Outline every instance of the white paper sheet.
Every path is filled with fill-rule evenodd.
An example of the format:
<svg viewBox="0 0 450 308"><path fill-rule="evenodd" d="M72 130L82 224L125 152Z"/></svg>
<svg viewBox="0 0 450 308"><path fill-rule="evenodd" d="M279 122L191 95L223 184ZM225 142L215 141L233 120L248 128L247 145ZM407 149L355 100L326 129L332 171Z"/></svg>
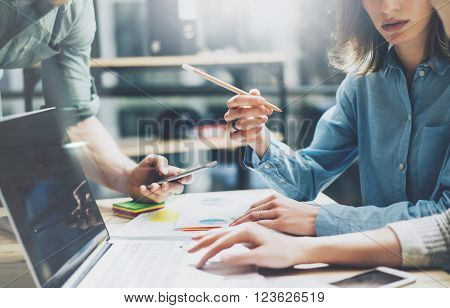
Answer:
<svg viewBox="0 0 450 308"><path fill-rule="evenodd" d="M241 191L219 192L196 194L189 194L179 198L174 201L180 210L180 216L175 225L175 229L221 227L228 225L243 214L253 203L262 199L273 193L269 190L262 191Z"/></svg>

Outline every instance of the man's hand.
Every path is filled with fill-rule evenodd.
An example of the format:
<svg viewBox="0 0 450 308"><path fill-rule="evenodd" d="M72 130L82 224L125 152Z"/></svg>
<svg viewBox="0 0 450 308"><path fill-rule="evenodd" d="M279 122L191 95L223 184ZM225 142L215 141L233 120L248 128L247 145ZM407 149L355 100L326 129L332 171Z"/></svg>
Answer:
<svg viewBox="0 0 450 308"><path fill-rule="evenodd" d="M312 263L316 261L313 256L316 238L302 237L298 238L282 234L252 223L248 223L237 226L217 230L192 238L198 242L187 251L190 253L194 253L205 247L205 252L197 264L197 268L202 268L208 260L212 258L220 252L229 248L237 244L246 244L251 248L244 252L224 254L221 259L222 263L233 265L253 265L272 268L283 268L302 263Z"/></svg>
<svg viewBox="0 0 450 308"><path fill-rule="evenodd" d="M230 225L233 226L252 221L271 229L282 232L296 235L315 236L315 224L316 218L319 208L308 204L299 202L280 195L275 194L253 204L245 214Z"/></svg>
<svg viewBox="0 0 450 308"><path fill-rule="evenodd" d="M143 202L162 202L168 198L173 194L177 194L182 193L184 189L184 185L192 182L192 176L187 176L176 181L159 185L155 183L166 177L178 174L185 170L170 166L168 166L168 162L166 158L158 155L149 155L136 166L129 171L128 179L129 195L136 200Z"/></svg>

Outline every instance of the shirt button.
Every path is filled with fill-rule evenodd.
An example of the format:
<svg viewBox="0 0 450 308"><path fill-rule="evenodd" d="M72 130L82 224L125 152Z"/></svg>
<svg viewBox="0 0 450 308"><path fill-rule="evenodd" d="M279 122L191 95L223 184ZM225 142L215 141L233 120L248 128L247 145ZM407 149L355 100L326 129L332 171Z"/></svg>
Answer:
<svg viewBox="0 0 450 308"><path fill-rule="evenodd" d="M266 169L269 169L271 167L269 163L266 163L262 166Z"/></svg>
<svg viewBox="0 0 450 308"><path fill-rule="evenodd" d="M399 168L400 170L404 170L405 166L403 163L400 163Z"/></svg>
<svg viewBox="0 0 450 308"><path fill-rule="evenodd" d="M410 114L408 114L408 121L411 121L412 119L412 115Z"/></svg>
<svg viewBox="0 0 450 308"><path fill-rule="evenodd" d="M420 77L424 77L425 75L425 71L421 70L419 73L419 75Z"/></svg>

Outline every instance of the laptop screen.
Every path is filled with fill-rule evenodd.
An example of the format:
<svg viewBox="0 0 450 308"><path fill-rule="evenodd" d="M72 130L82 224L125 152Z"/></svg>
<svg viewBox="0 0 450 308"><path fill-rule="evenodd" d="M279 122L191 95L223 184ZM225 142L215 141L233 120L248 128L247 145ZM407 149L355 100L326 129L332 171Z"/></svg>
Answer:
<svg viewBox="0 0 450 308"><path fill-rule="evenodd" d="M106 228L75 153L77 146L62 144L67 137L58 125L56 111L52 109L0 122L0 188L3 199L26 251L29 263L35 278L42 287L60 287L76 269L86 256L85 252L95 239L105 238L107 234Z"/></svg>

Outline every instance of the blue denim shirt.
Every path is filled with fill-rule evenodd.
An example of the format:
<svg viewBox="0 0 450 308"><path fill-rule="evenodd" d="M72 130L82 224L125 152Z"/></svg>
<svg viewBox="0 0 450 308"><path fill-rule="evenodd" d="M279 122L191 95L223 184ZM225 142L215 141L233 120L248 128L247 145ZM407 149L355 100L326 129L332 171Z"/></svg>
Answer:
<svg viewBox="0 0 450 308"><path fill-rule="evenodd" d="M410 93L408 89L406 79L393 49L391 49L382 70L364 77L346 76L337 93L337 104L326 112L318 123L312 143L308 148L297 151L271 137L270 147L261 161L249 146L246 150L244 164L262 176L268 185L287 196L299 201L312 200L350 166L355 160L359 159L359 166L363 206L357 207L336 204L321 206L316 221L316 232L318 236L346 233L379 228L392 222L422 217L444 212L450 207L450 72L448 59L437 57L420 65L416 70Z"/></svg>

